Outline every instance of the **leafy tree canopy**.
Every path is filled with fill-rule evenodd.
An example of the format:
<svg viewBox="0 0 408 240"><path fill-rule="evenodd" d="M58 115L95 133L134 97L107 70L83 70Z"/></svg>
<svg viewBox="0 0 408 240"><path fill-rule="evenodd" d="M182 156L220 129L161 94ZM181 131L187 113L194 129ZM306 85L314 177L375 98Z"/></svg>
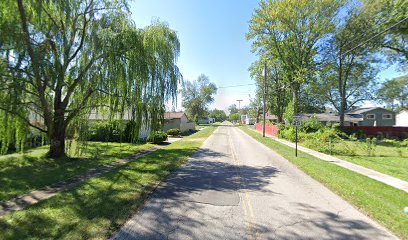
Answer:
<svg viewBox="0 0 408 240"><path fill-rule="evenodd" d="M214 96L217 92L217 88L215 84L210 82L209 77L201 73L197 80L191 81L186 81L183 83L182 94L182 105L185 109L187 114L190 118L198 119L200 118L207 117L208 111L208 105L214 101Z"/></svg>
<svg viewBox="0 0 408 240"><path fill-rule="evenodd" d="M235 122L240 121L240 117L239 113L234 113L229 115L229 119L230 121L234 121Z"/></svg>
<svg viewBox="0 0 408 240"><path fill-rule="evenodd" d="M210 118L214 118L217 122L222 122L226 120L227 118L226 114L225 113L223 110L214 109L209 111L209 116Z"/></svg>
<svg viewBox="0 0 408 240"><path fill-rule="evenodd" d="M405 109L408 105L408 75L404 75L406 76L399 77L386 81L378 91L377 96L378 94L378 100L385 103L388 107L394 110Z"/></svg>
<svg viewBox="0 0 408 240"><path fill-rule="evenodd" d="M361 35L366 37L372 35L390 27L394 26L385 33L378 37L379 42L377 46L381 47L392 63L399 63L403 69L407 67L408 55L408 20L406 19L408 16L408 1L404 0L363 0L363 7L362 12L365 18L372 22L373 27L367 26L365 33L368 35Z"/></svg>
<svg viewBox="0 0 408 240"><path fill-rule="evenodd" d="M344 2L340 0L335 1L329 0L261 0L251 19L247 38L253 40L252 48L254 52L258 52L261 60L266 61L273 59L278 62L279 66L282 70L281 75L292 90L295 114L297 111L298 99L302 84L309 78L315 68L314 58L320 45L319 42L334 30L335 22L335 16Z"/></svg>
<svg viewBox="0 0 408 240"><path fill-rule="evenodd" d="M238 113L238 109L236 105L237 104L233 104L228 107L229 115L233 114Z"/></svg>

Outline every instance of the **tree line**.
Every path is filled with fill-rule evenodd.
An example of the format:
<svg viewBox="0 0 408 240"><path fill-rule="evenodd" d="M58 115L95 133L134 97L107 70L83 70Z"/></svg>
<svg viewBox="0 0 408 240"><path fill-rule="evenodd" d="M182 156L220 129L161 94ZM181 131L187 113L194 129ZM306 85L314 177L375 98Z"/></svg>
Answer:
<svg viewBox="0 0 408 240"><path fill-rule="evenodd" d="M394 109L406 106L408 93L407 76L381 84L377 80L377 74L381 69L396 63L402 71L406 70L408 53L407 37L408 33L408 2L403 0L390 1L386 0L358 1L334 0L262 0L250 19L247 39L252 41L252 50L260 57L251 66L249 70L252 78L257 82L257 94L250 104L259 116L262 96L265 87L267 92L267 111L277 116L279 122L283 121L284 113L290 111L295 115L302 112L322 112L325 105L332 105L340 115L340 125L344 124L344 113L348 110L366 100L375 100L382 101ZM264 86L265 73L267 80Z"/></svg>

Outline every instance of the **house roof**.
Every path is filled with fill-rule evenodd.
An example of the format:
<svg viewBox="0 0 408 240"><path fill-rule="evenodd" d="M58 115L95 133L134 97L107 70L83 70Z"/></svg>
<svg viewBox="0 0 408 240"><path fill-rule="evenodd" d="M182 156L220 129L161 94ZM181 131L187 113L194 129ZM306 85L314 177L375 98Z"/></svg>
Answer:
<svg viewBox="0 0 408 240"><path fill-rule="evenodd" d="M323 122L339 122L340 120L340 116L336 114L328 113L319 113L315 114L301 114L299 115L301 120L308 120L315 116L316 116L317 120ZM344 117L344 121L349 122L356 122L363 121L363 118L358 118L345 115Z"/></svg>
<svg viewBox="0 0 408 240"><path fill-rule="evenodd" d="M345 113L348 114L360 114L368 112L373 110L380 109L390 112L392 112L392 111L379 107L373 107L369 108L360 108L348 111L348 112Z"/></svg>
<svg viewBox="0 0 408 240"><path fill-rule="evenodd" d="M183 114L184 115L186 114L183 112L165 112L164 115L164 119L168 120L173 119L178 119L182 118Z"/></svg>

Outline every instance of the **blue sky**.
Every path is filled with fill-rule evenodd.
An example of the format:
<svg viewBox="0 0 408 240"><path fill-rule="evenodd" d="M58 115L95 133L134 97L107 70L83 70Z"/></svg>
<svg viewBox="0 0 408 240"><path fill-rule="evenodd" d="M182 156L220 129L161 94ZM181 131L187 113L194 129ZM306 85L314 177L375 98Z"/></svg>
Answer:
<svg viewBox="0 0 408 240"><path fill-rule="evenodd" d="M138 0L133 0L131 4L132 17L138 27L142 28L150 24L153 18L157 18L168 23L171 28L177 31L181 44L181 52L178 64L185 80L194 80L202 73L208 76L218 87L248 84L255 83L250 79L248 68L252 62L256 60L256 55L250 52L250 43L244 38L248 30L248 22L258 4L257 0ZM219 89L214 102L209 108L225 109L230 105L236 103L236 99L242 99L241 106L249 104L249 94L254 95L255 86L244 86L242 87ZM380 82L403 74L395 71L394 66L379 73ZM181 99L178 100L177 109L181 109Z"/></svg>

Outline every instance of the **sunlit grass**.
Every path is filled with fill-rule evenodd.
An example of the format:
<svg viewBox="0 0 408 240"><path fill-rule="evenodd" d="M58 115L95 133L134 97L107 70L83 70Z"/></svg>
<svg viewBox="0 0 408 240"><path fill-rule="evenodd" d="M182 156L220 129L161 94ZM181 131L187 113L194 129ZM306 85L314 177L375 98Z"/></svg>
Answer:
<svg viewBox="0 0 408 240"><path fill-rule="evenodd" d="M403 180L408 181L408 147L397 147L387 143L381 143L377 144L370 156L367 151L365 147L366 143L362 142L354 141L345 141L345 144L336 144L335 148L343 149L347 147L348 149L352 150L350 154L340 154L336 155L336 157L352 162L377 171L399 178ZM343 150L338 152L344 152Z"/></svg>
<svg viewBox="0 0 408 240"><path fill-rule="evenodd" d="M130 216L136 212L148 195L164 177L182 165L201 145L206 138L211 135L216 127L209 127L203 130L126 165L101 176L90 180L72 190L58 194L54 197L39 203L25 210L18 211L0 218L0 239L107 239L120 228Z"/></svg>
<svg viewBox="0 0 408 240"><path fill-rule="evenodd" d="M341 167L316 158L303 152L299 152L296 158L293 149L270 138L263 138L261 134L255 132L245 127L239 127L245 132L252 137L278 153L297 166L310 176L322 183L346 200L353 204L359 209L386 227L400 237L404 239L408 239L408 217L403 211L404 207L408 207L408 193L402 191Z"/></svg>
<svg viewBox="0 0 408 240"><path fill-rule="evenodd" d="M85 172L89 169L104 165L112 162L135 154L141 151L146 150L154 146L151 144L107 143L97 142L89 142L83 147L82 154L75 153L76 148L72 147L70 153L69 157L60 159L50 159L45 156L48 150L49 146L40 147L26 151L24 154L17 153L1 156L0 157L0 203L12 198L46 186L69 178Z"/></svg>

